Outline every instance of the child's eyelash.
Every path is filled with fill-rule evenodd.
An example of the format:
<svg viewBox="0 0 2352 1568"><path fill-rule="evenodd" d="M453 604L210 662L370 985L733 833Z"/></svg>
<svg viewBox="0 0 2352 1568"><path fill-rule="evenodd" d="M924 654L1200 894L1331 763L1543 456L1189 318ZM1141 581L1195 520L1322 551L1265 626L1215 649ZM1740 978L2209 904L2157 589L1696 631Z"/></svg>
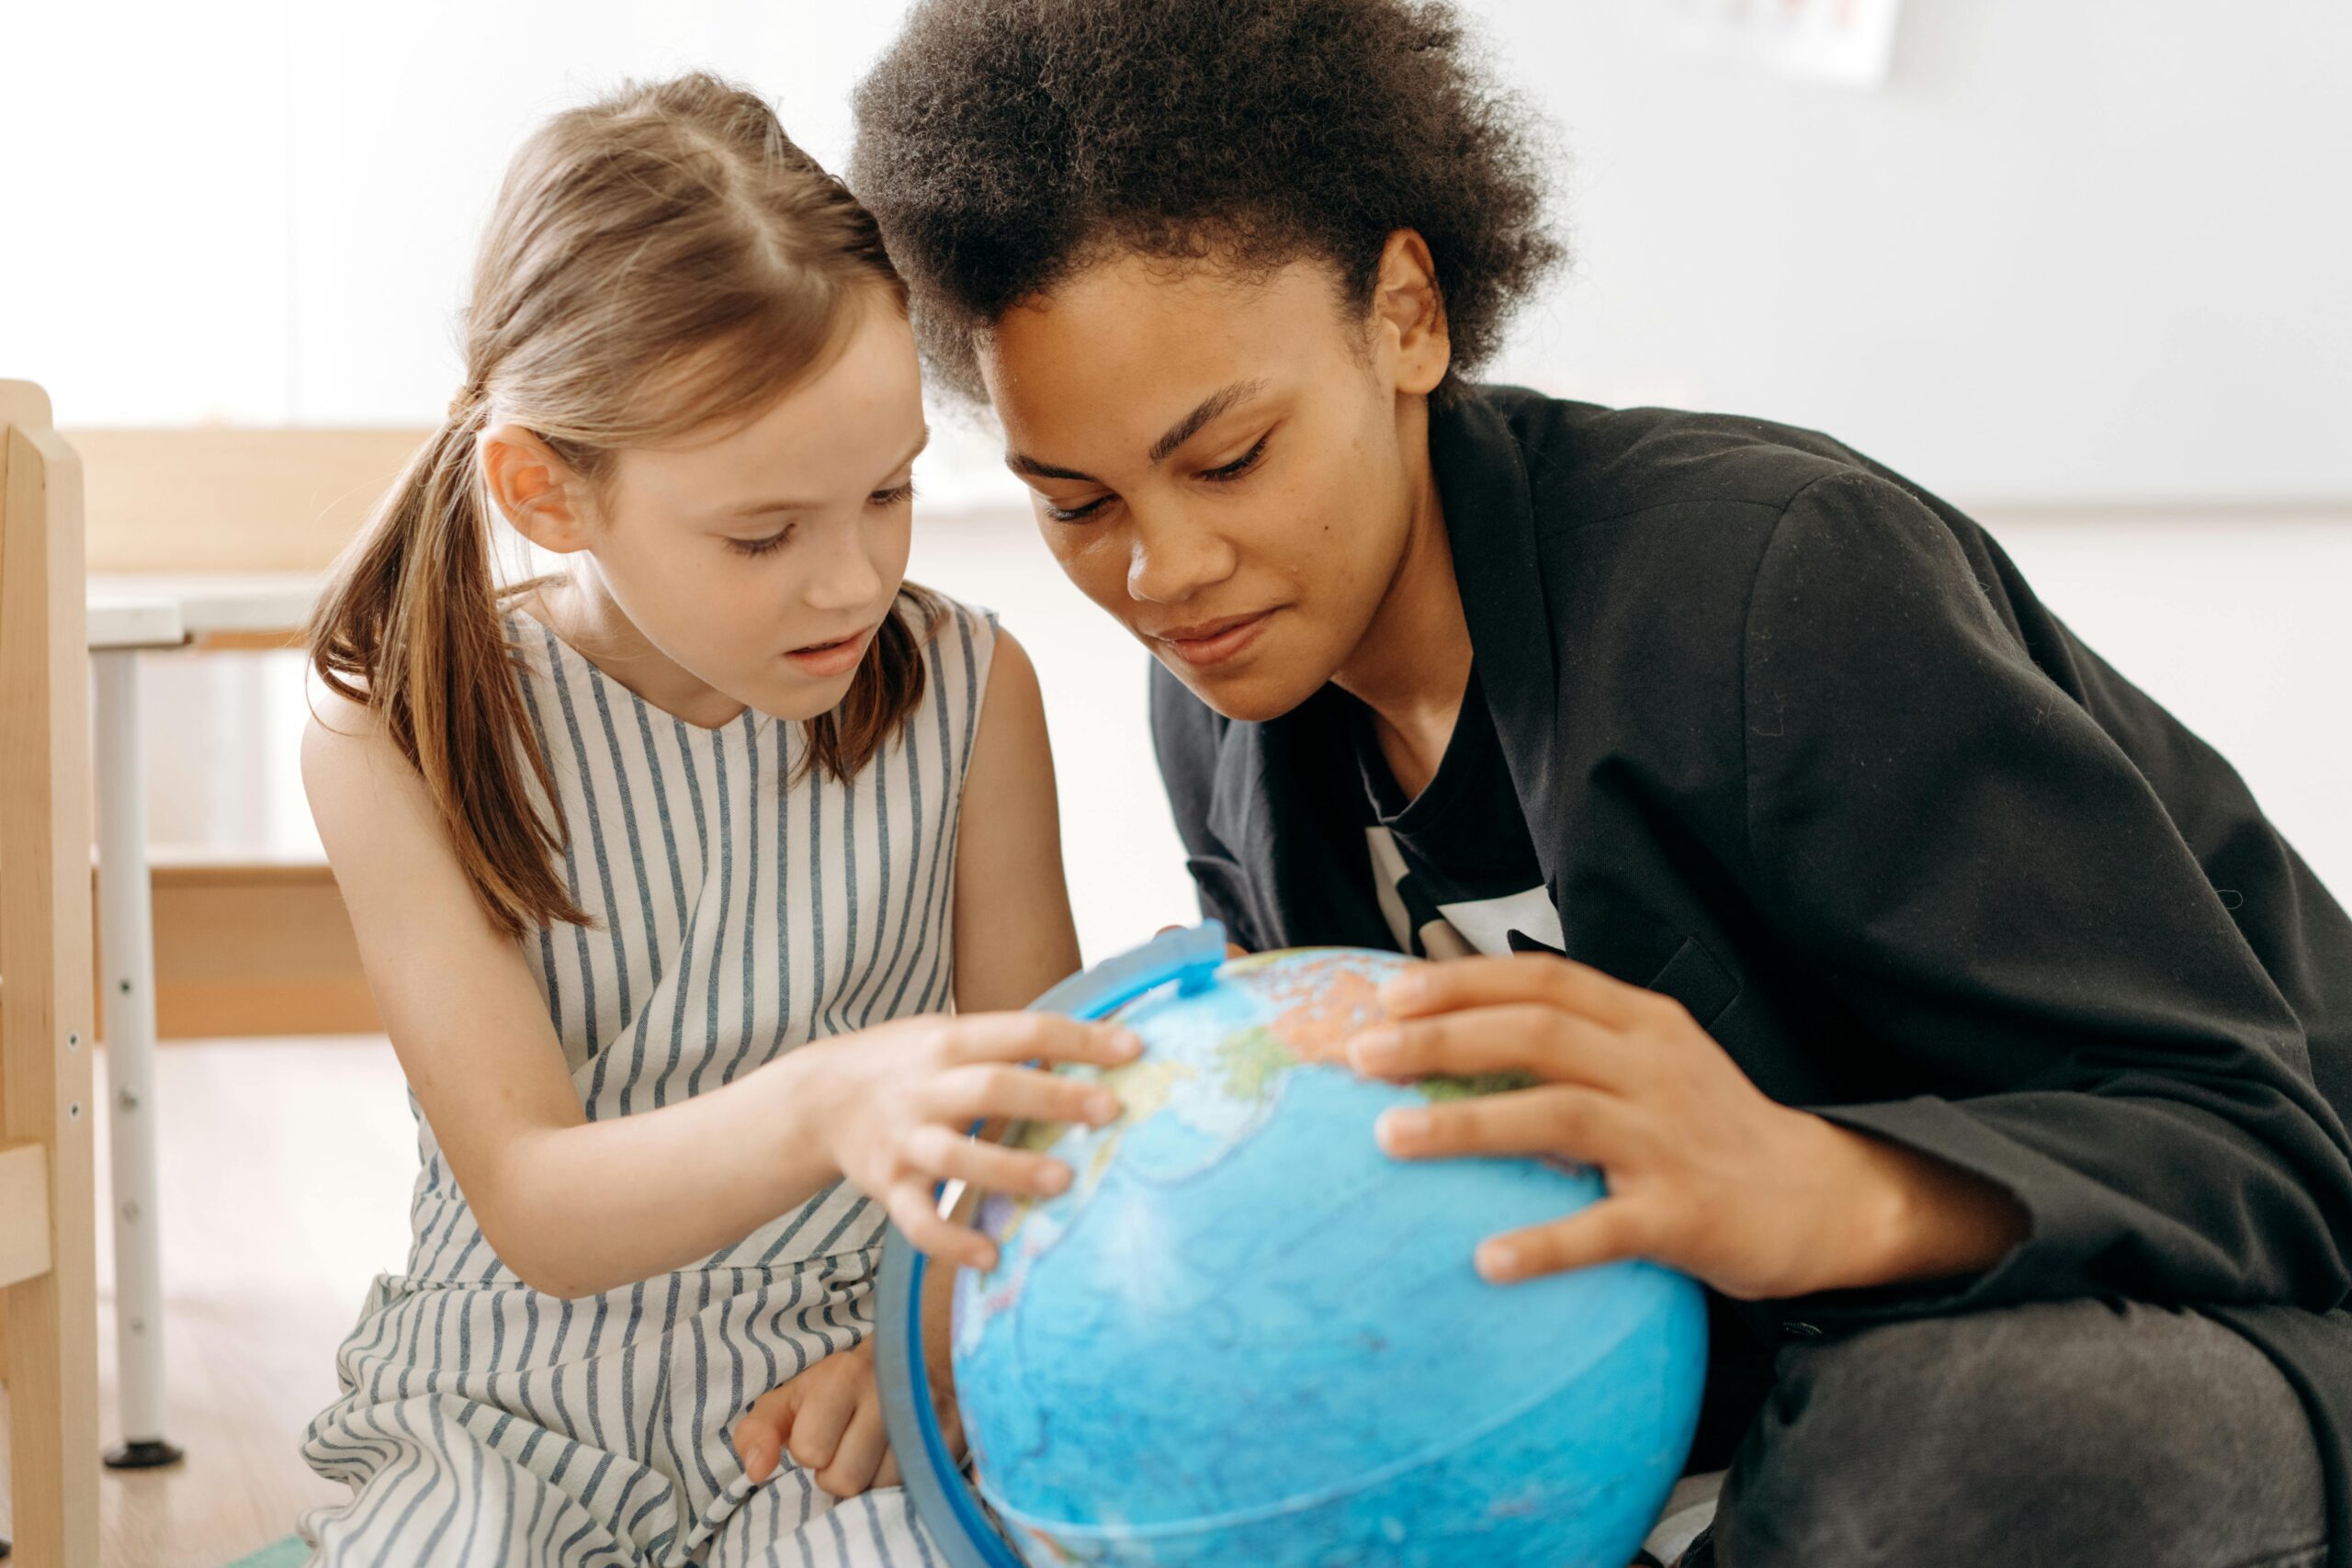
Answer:
<svg viewBox="0 0 2352 1568"><path fill-rule="evenodd" d="M727 544L729 549L746 558L757 558L772 552L790 540L797 530L797 525L792 525L769 536L754 539L729 538ZM875 491L868 498L868 503L877 508L890 507L913 500L916 492L912 482L909 481L888 490Z"/></svg>
<svg viewBox="0 0 2352 1568"><path fill-rule="evenodd" d="M775 534L763 538L753 539L729 538L727 542L729 550L748 558L757 558L772 552L789 540L797 530L797 525L788 525Z"/></svg>

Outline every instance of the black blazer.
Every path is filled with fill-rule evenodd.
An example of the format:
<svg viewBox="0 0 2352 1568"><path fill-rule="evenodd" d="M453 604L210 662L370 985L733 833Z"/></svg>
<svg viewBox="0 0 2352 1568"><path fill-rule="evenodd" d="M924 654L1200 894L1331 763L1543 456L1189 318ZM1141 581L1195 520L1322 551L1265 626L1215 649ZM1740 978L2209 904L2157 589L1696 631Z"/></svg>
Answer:
<svg viewBox="0 0 2352 1568"><path fill-rule="evenodd" d="M1824 435L1744 419L1583 405L1490 387L1433 414L1430 448L1482 684L1572 957L1679 998L1767 1094L1973 1170L2013 1192L2031 1219L2030 1240L1978 1279L1734 1307L1756 1341L2032 1300L2105 1296L2201 1306L2270 1350L2311 1406L2328 1465L2337 1568L2348 1562L2344 1433L2352 1429L2352 1316L2333 1314L2352 1284L2352 1145L2335 1107L2352 1104L2352 925L2221 757L2075 638L1976 524ZM1204 908L1252 949L1326 943L1394 946L1374 908L1358 819L1330 799L1317 761L1347 743L1331 691L1266 724L1226 721L1155 668L1152 713L1158 756Z"/></svg>

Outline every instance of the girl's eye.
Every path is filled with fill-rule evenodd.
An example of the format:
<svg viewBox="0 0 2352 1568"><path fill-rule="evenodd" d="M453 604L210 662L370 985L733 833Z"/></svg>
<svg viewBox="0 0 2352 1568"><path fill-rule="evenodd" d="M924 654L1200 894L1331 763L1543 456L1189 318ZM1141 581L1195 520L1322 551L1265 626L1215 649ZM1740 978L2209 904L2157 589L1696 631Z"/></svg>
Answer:
<svg viewBox="0 0 2352 1568"><path fill-rule="evenodd" d="M757 558L770 553L786 543L796 532L797 525L788 525L775 535L756 539L729 538L726 543L730 550L746 558Z"/></svg>
<svg viewBox="0 0 2352 1568"><path fill-rule="evenodd" d="M910 480L892 488L873 492L869 497L869 504L878 508L887 508L911 502L916 494L914 484Z"/></svg>
<svg viewBox="0 0 2352 1568"><path fill-rule="evenodd" d="M1271 435L1270 431L1267 435L1261 435L1254 446L1240 457L1218 468L1204 470L1199 477L1216 482L1222 482L1237 479L1256 466L1264 454Z"/></svg>

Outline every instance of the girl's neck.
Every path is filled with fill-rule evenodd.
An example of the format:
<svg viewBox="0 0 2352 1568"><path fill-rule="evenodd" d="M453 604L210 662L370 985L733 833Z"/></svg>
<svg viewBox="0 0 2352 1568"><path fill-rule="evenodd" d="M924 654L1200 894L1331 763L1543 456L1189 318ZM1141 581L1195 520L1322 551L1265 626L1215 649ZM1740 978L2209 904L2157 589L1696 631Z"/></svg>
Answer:
<svg viewBox="0 0 2352 1568"><path fill-rule="evenodd" d="M563 576L548 579L518 602L518 606L544 623L560 639L604 673L654 707L691 726L714 730L733 722L746 711L746 705L715 689L676 663L648 639L606 590L590 558L578 558Z"/></svg>
<svg viewBox="0 0 2352 1568"><path fill-rule="evenodd" d="M1397 570L1356 649L1333 677L1335 683L1372 709L1375 735L1395 778L1408 795L1418 795L1434 774L1457 721L1472 669L1473 652L1437 487L1424 440L1407 446L1414 458L1408 477L1412 496L1406 547Z"/></svg>

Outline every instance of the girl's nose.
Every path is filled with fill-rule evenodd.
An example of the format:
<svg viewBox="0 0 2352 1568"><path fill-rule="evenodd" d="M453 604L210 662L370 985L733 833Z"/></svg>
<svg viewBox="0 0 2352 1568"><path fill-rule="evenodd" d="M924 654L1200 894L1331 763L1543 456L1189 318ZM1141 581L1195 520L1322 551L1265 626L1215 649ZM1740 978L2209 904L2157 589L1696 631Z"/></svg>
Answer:
<svg viewBox="0 0 2352 1568"><path fill-rule="evenodd" d="M883 596L884 574L860 528L827 529L831 538L814 561L803 596L812 608L831 613L867 608Z"/></svg>

